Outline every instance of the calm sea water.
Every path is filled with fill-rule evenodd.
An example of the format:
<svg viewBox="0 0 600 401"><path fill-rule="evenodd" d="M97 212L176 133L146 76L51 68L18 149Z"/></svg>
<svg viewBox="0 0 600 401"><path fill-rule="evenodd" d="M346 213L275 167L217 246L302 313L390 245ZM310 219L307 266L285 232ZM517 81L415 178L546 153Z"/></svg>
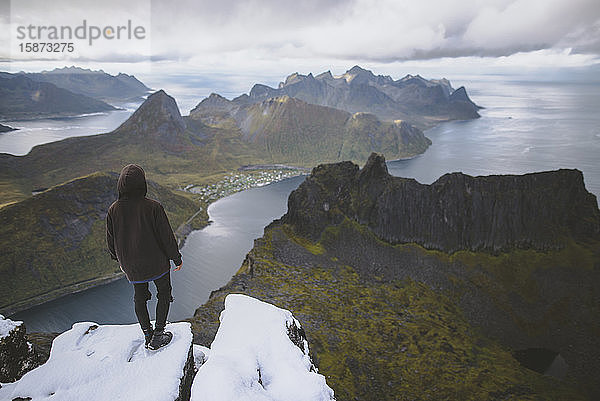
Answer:
<svg viewBox="0 0 600 401"><path fill-rule="evenodd" d="M413 159L389 162L390 174L414 178L423 183L431 183L445 173L460 171L470 175L517 174L562 168L577 168L583 172L586 188L598 197L600 193L600 105L600 84L591 84L560 82L528 82L504 80L500 77L465 83L473 100L486 108L480 111L482 118L475 120L444 123L426 133L433 143L425 153Z"/></svg>
<svg viewBox="0 0 600 401"><path fill-rule="evenodd" d="M78 116L32 120L2 121L2 123L19 130L4 133L0 133L0 153L8 153L16 155L25 155L36 145L57 141L70 137L85 136L110 132L115 129L129 117L140 104L128 103L116 106L123 110L120 110L82 115Z"/></svg>
<svg viewBox="0 0 600 401"><path fill-rule="evenodd" d="M478 120L444 123L426 133L434 142L426 153L409 160L388 162L390 174L414 178L423 183L430 183L445 173L459 171L473 175L514 174L562 168L577 168L583 171L586 185L589 191L600 197L600 112L600 85L569 82L540 82L518 81L503 77L480 77L472 80L454 83L455 87L465 84L474 102L486 107ZM225 284L239 268L254 239L261 236L265 225L285 213L288 194L301 183L302 177L292 179L242 192L216 202L208 210L213 223L203 230L191 233L183 249L184 270L172 274L175 299L169 317L172 321L192 316L195 308L207 300L211 291ZM124 279L113 283L68 296L14 315L14 319L23 320L30 331L64 331L77 321L94 321L100 323L135 323L132 301L132 288Z"/></svg>

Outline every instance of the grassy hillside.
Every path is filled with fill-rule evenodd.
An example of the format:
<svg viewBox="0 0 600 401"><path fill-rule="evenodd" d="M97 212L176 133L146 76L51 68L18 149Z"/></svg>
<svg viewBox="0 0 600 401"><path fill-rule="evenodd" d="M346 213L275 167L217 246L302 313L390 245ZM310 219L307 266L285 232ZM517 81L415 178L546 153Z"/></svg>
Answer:
<svg viewBox="0 0 600 401"><path fill-rule="evenodd" d="M218 317L227 293L244 293L289 309L303 324L320 373L325 375L338 400L408 400L423 399L479 400L486 399L521 400L584 400L587 396L574 378L563 381L539 374L523 367L513 358L510 347L470 322L460 304L460 296L455 292L423 281L418 272L396 272L393 277L389 277L391 267L385 269L377 255L393 252L399 259L404 252L414 253L418 259L438 258L417 245L393 246L382 242L360 226L351 223L342 229L327 230L320 241L315 243L295 235L291 227L274 224L267 229L263 238L257 241L241 268L228 285L213 294L208 302L197 310L191 321L197 342L209 346L218 325ZM352 248L368 249L378 271L368 272L363 260L352 263ZM509 269L512 258L528 260L531 255L516 255L501 257L494 267L480 268L478 274L485 275L486 269ZM499 290L490 280L488 290L510 294L509 285ZM542 268L544 260L538 260L532 271ZM469 264L460 266L473 268L474 254ZM456 256L455 263L459 263L463 256Z"/></svg>
<svg viewBox="0 0 600 401"><path fill-rule="evenodd" d="M275 162L311 166L324 162L333 162L343 160L352 160L363 163L372 152L381 152L391 159L413 156L424 152L432 142L419 130L402 121L382 122L375 115L367 113L357 113L353 115L345 111L309 103L286 95L267 99L257 103L240 104L213 94L198 105L190 114L190 119L217 128L240 132L244 141L257 150L266 158Z"/></svg>
<svg viewBox="0 0 600 401"><path fill-rule="evenodd" d="M349 162L318 166L288 199L288 213L265 229L264 237L257 241L238 272L227 285L212 294L207 304L199 308L192 319L196 342L211 345L226 294L242 292L291 310L304 326L319 367L340 400L491 399L538 400L597 399L600 392L596 376L600 368L600 292L600 214L595 197L585 190L580 171L564 170L515 176L469 177L450 173L429 186L389 175L382 155L372 155L363 169ZM564 378L557 379L523 368L512 354L532 347L559 354L565 364ZM480 246L484 238L489 238L489 247Z"/></svg>
<svg viewBox="0 0 600 401"><path fill-rule="evenodd" d="M71 286L91 280L110 278L119 273L118 265L111 260L106 250L105 227L105 218L109 205L117 198L116 187L118 177L117 173L94 173L54 187L22 201L0 208L0 246L3 250L3 256L0 261L0 273L4 279L0 285L0 309L5 313L21 306L42 301L44 297L36 301L31 299L45 294L50 298L56 297ZM174 230L200 209L197 203L153 182L149 182L148 196L159 200L164 205ZM206 224L206 215L201 215L195 226Z"/></svg>

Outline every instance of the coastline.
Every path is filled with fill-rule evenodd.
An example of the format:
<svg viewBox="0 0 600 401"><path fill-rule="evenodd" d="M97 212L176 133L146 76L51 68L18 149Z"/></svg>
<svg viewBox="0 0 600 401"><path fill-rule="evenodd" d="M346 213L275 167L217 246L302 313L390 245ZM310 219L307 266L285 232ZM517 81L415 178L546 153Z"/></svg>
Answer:
<svg viewBox="0 0 600 401"><path fill-rule="evenodd" d="M26 299L0 308L0 314L9 317L17 313L28 309L63 297L68 295L77 293L102 285L116 281L124 277L124 272L115 272L115 273L97 278L87 280L56 289L37 296Z"/></svg>
<svg viewBox="0 0 600 401"><path fill-rule="evenodd" d="M120 111L126 111L126 108L113 106L113 109L103 110L94 112L82 113L52 113L36 115L7 116L0 117L0 123L12 123L22 121L26 122L30 121L50 119L60 119L79 118L84 117L101 115L105 115L111 112Z"/></svg>

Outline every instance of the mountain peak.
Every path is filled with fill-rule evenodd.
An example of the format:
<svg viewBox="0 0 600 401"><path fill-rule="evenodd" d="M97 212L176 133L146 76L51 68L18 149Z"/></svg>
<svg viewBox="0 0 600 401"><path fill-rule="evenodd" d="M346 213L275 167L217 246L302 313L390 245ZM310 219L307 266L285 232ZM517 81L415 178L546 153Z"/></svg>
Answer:
<svg viewBox="0 0 600 401"><path fill-rule="evenodd" d="M368 179L366 180L381 179L389 176L389 174L385 159L383 155L379 153L373 152L369 157L366 163L360 173L359 180Z"/></svg>
<svg viewBox="0 0 600 401"><path fill-rule="evenodd" d="M328 70L326 71L321 73L316 76L315 79L320 80L330 80L334 79L334 78L330 70Z"/></svg>
<svg viewBox="0 0 600 401"><path fill-rule="evenodd" d="M353 82L362 84L366 83L376 78L374 74L369 70L364 69L357 65L354 66L344 74L341 76L349 83Z"/></svg>
<svg viewBox="0 0 600 401"><path fill-rule="evenodd" d="M300 74L297 72L290 74L283 83L280 83L279 88L284 87L282 86L292 85L296 83L304 81L306 79L314 79L314 78L311 72L307 75Z"/></svg>
<svg viewBox="0 0 600 401"><path fill-rule="evenodd" d="M364 73L362 72L372 73L371 71L364 69L361 67L357 65L356 65L351 68L351 69L346 72L348 73L355 74Z"/></svg>
<svg viewBox="0 0 600 401"><path fill-rule="evenodd" d="M128 134L132 134L157 137L160 142L172 143L174 137L181 133L185 130L186 126L174 98L168 95L165 91L161 89L150 95L134 113L117 130Z"/></svg>
<svg viewBox="0 0 600 401"><path fill-rule="evenodd" d="M148 97L140 107L137 111L156 105L164 109L170 113L177 118L181 118L181 116L178 107L174 98L167 94L164 90L161 89L148 96Z"/></svg>

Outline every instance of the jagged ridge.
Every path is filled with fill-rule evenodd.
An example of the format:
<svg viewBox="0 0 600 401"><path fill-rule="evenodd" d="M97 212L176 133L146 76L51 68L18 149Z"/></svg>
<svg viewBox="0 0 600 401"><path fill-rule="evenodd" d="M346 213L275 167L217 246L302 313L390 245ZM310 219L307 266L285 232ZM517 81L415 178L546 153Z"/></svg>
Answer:
<svg viewBox="0 0 600 401"><path fill-rule="evenodd" d="M600 214L595 196L585 190L581 171L575 170L563 170L522 175L473 177L460 173L446 174L431 185L423 185L412 179L393 177L389 175L383 156L372 154L362 171L352 163L318 166L303 184L290 195L287 214L282 218L285 223L293 224L302 234L316 240L327 225L340 223L346 217L368 226L378 237L390 243L417 243L427 248L453 252L462 249L496 251L517 247L543 250L563 248L568 237L583 241L600 235Z"/></svg>
<svg viewBox="0 0 600 401"><path fill-rule="evenodd" d="M479 117L478 111L479 107L470 100L464 87L454 90L447 79L435 80L427 80L418 75L409 75L395 81L389 76L376 75L358 66L355 66L341 76L335 77L328 71L315 76L295 73L289 76L275 88L260 84L254 85L249 94L233 99L237 103L259 102L269 98L285 95L297 98L309 103L341 109L351 113L360 112L373 113L383 120L403 119L420 128L430 127L443 120L470 119Z"/></svg>

